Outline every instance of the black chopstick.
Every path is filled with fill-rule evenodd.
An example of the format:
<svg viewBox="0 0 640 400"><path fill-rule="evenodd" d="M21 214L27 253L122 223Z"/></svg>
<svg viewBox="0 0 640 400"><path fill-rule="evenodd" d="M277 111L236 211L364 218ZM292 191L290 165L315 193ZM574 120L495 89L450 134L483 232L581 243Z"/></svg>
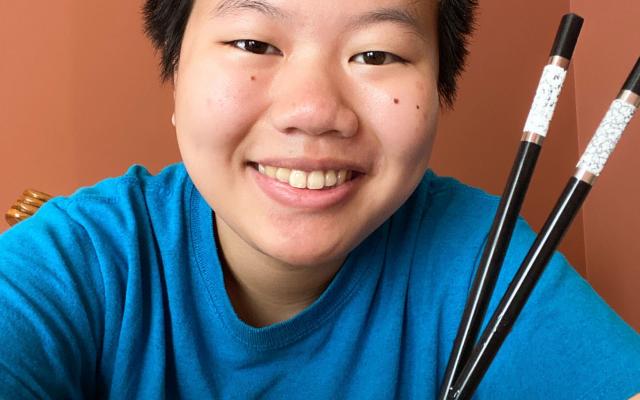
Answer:
<svg viewBox="0 0 640 400"><path fill-rule="evenodd" d="M470 354L481 325L513 232L519 214L534 171L544 138L547 133L549 124L584 20L576 14L565 14L562 19L553 44L548 63L545 67L528 117L518 151L491 227L490 231L464 310L442 384L439 399L445 399Z"/></svg>
<svg viewBox="0 0 640 400"><path fill-rule="evenodd" d="M483 332L470 357L449 393L449 398L458 400L471 398L493 359L510 331L550 259L588 194L634 113L640 106L640 60L639 58L615 101L614 100L578 163L576 171L570 179L551 213L537 237Z"/></svg>

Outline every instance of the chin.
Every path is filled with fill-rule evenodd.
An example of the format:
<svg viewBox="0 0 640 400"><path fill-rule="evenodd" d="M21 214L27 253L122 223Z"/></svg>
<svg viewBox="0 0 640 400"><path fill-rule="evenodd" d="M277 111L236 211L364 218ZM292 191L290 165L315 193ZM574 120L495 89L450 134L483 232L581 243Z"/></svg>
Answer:
<svg viewBox="0 0 640 400"><path fill-rule="evenodd" d="M334 243L320 243L312 241L298 241L295 243L280 243L267 245L259 250L273 258L294 267L311 267L334 262L345 258L349 252L349 249L343 249L344 242Z"/></svg>

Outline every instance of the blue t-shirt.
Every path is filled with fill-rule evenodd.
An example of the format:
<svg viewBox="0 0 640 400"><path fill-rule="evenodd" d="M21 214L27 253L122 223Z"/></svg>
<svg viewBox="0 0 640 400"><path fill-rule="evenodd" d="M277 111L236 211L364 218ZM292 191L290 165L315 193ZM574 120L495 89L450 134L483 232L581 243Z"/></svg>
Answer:
<svg viewBox="0 0 640 400"><path fill-rule="evenodd" d="M141 166L132 166L126 174L51 200L34 216L0 235L0 398L86 398L143 399L168 398L201 399L428 399L436 397L472 278L499 199L429 170L408 201L348 255L347 259L322 295L311 305L291 319L263 328L250 327L237 317L227 295L215 241L212 211L191 181L181 162L154 176ZM640 391L640 337L613 312L558 252L553 258L520 317L478 389L477 399L625 399ZM490 308L492 312L535 237L530 227L520 218Z"/></svg>

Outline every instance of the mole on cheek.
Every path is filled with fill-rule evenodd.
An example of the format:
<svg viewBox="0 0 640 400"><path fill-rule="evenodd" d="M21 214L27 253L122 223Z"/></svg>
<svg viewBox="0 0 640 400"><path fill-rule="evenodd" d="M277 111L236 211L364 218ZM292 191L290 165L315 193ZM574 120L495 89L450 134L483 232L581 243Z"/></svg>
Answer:
<svg viewBox="0 0 640 400"><path fill-rule="evenodd" d="M399 99L395 98L394 99L394 103L397 104L399 103Z"/></svg>
<svg viewBox="0 0 640 400"><path fill-rule="evenodd" d="M415 106L417 107L415 108L420 109L420 106L418 105Z"/></svg>
<svg viewBox="0 0 640 400"><path fill-rule="evenodd" d="M255 81L256 77L255 79L255 76L251 76L251 80L254 81Z"/></svg>

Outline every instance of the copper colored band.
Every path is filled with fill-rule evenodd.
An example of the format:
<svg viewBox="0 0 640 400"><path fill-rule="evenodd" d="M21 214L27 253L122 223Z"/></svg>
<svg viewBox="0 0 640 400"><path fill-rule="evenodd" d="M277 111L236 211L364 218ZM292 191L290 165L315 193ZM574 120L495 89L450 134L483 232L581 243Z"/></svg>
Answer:
<svg viewBox="0 0 640 400"><path fill-rule="evenodd" d="M521 141L525 141L533 143L541 146L544 140L544 136L536 133L531 132L527 132L525 131L522 136Z"/></svg>
<svg viewBox="0 0 640 400"><path fill-rule="evenodd" d="M618 99L630 104L637 108L640 108L640 95L637 94L629 90L624 90L619 94Z"/></svg>
<svg viewBox="0 0 640 400"><path fill-rule="evenodd" d="M570 60L564 57L555 55L549 58L548 63L548 64L557 66L562 68L566 70L569 68Z"/></svg>
<svg viewBox="0 0 640 400"><path fill-rule="evenodd" d="M573 176L577 179L582 181L588 184L593 186L598 176L594 174L585 169L581 168L577 168L576 171Z"/></svg>

